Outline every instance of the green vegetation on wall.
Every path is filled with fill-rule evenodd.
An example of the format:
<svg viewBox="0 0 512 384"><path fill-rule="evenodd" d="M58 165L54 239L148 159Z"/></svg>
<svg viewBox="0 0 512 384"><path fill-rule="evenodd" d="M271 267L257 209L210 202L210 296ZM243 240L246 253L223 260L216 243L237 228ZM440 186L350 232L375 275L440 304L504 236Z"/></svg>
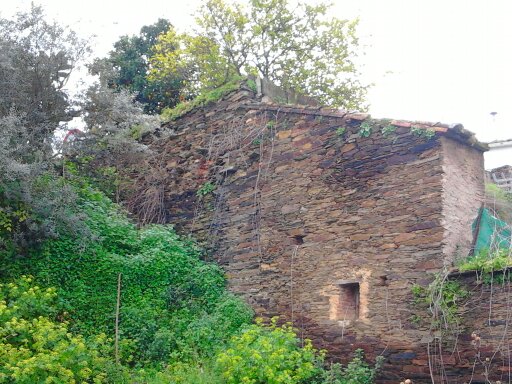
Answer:
<svg viewBox="0 0 512 384"><path fill-rule="evenodd" d="M412 126L411 129L411 133L416 136L429 140L435 136L435 130L430 128L426 129L421 127Z"/></svg>
<svg viewBox="0 0 512 384"><path fill-rule="evenodd" d="M173 121L184 115L194 109L217 101L231 92L238 89L241 83L241 78L237 77L235 79L219 87L201 94L189 101L183 101L172 108L167 108L162 111L161 118L165 121Z"/></svg>

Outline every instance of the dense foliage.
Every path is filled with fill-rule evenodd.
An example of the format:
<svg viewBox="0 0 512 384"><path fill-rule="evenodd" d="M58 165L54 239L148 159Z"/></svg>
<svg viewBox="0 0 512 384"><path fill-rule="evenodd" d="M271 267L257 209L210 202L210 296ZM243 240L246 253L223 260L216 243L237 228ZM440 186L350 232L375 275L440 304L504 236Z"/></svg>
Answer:
<svg viewBox="0 0 512 384"><path fill-rule="evenodd" d="M129 180L128 175L149 157L150 153L148 147L139 141L144 134L152 132L160 126L160 120L158 116L147 115L143 111L143 105L134 100L134 95L125 90L116 92L105 83L101 81L93 85L86 91L83 105L86 130L75 136L73 140L64 146L64 152L68 158L80 172L81 176L86 176L96 186L117 202L127 195L127 190L133 187Z"/></svg>
<svg viewBox="0 0 512 384"><path fill-rule="evenodd" d="M152 50L159 35L174 28L169 21L164 19L159 19L156 23L142 27L138 36L123 36L114 44L114 48L106 58L97 60L92 67L92 73L101 75L108 83L110 88L116 91L124 90L135 94L135 101L144 105L144 111L151 114L160 113L162 108L173 106L178 103L182 87L182 81L178 74L172 74L156 79L149 79L147 75L149 68L148 58L153 54Z"/></svg>
<svg viewBox="0 0 512 384"><path fill-rule="evenodd" d="M76 105L64 88L74 66L88 50L87 44L68 28L46 20L44 13L40 7L32 6L28 12L17 14L14 19L0 19L0 250L17 247L19 253L46 238L55 236L60 227L79 229L77 223L78 219L69 208L74 197L68 188L56 179L54 164L55 148L54 131L64 127L77 114Z"/></svg>
<svg viewBox="0 0 512 384"><path fill-rule="evenodd" d="M15 276L21 273L30 273L47 285L61 287L60 296L63 307L72 321L71 328L87 335L103 332L113 336L118 274L122 276L120 327L123 360L128 363L136 362L140 364L190 359L213 354L226 338L251 319L252 315L248 307L225 290L225 280L221 270L218 266L201 261L199 251L188 241L180 239L170 227L160 226L151 226L138 230L115 205L98 192L85 185L80 185L78 203L85 216L85 221L94 238L85 245L77 239L64 235L46 242L41 251L35 252L30 258L8 263L8 273Z"/></svg>
<svg viewBox="0 0 512 384"><path fill-rule="evenodd" d="M78 114L69 95L64 88L74 67L89 51L86 42L80 38L69 28L47 21L42 8L32 5L30 11L17 14L14 19L0 19L0 117L14 115L22 119L27 128L25 139L29 140L34 152L36 149L48 156L51 151L51 133Z"/></svg>
<svg viewBox="0 0 512 384"><path fill-rule="evenodd" d="M25 255L30 248L36 246L46 239L55 237L61 232L73 233L77 236L88 237L86 228L80 224L82 217L78 212L74 203L76 197L74 191L58 174L58 165L45 149L33 144L33 139L30 122L26 120L23 114L18 114L14 109L6 115L0 115L0 252L10 250L16 252L18 256Z"/></svg>
<svg viewBox="0 0 512 384"><path fill-rule="evenodd" d="M300 383L313 378L319 373L323 359L323 355L314 349L310 341L306 339L303 346L299 347L299 340L291 327L287 325L280 327L276 326L275 322L268 328L255 324L245 329L241 334L234 337L226 350L218 355L217 361L222 371L226 384L236 384L240 383L253 384L285 384Z"/></svg>
<svg viewBox="0 0 512 384"><path fill-rule="evenodd" d="M149 78L154 81L171 77L183 78L186 96L199 94L227 83L235 76L252 74L262 76L286 88L318 98L323 104L351 109L364 109L364 99L367 88L358 81L358 72L354 60L357 55L358 41L355 33L357 22L328 17L329 6L324 4L308 5L301 3L294 5L287 0L250 0L246 8L239 3L220 0L208 0L200 10L197 19L198 28L195 34L179 33L172 28L159 37L150 60Z"/></svg>
<svg viewBox="0 0 512 384"><path fill-rule="evenodd" d="M361 349L357 349L352 360L345 366L338 363L332 364L328 370L323 370L320 375L320 384L373 384L379 371L383 364L384 360L382 356L377 357L375 366L370 366L364 359L364 354Z"/></svg>
<svg viewBox="0 0 512 384"><path fill-rule="evenodd" d="M302 384L372 384L383 362L382 357L378 357L375 366L370 366L364 359L364 354L362 350L356 350L353 358L346 366L336 363L326 369L324 365L324 351L319 351L313 348L309 340L302 340L297 337L296 331L288 324L277 326L277 318L273 318L269 325L265 325L259 320L254 324L243 327L241 331L233 337L224 350L218 352L213 360L209 360L200 366L181 364L172 367L169 375L171 382L187 384L222 384Z"/></svg>
<svg viewBox="0 0 512 384"><path fill-rule="evenodd" d="M85 340L83 336L70 334L67 323L54 320L57 312L56 297L56 290L52 288L43 289L36 285L30 277L24 276L15 283L0 284L0 383L57 383L88 382L101 383L105 381L109 363L107 359L101 355L100 350L105 347L106 338L102 335L98 336L93 342Z"/></svg>

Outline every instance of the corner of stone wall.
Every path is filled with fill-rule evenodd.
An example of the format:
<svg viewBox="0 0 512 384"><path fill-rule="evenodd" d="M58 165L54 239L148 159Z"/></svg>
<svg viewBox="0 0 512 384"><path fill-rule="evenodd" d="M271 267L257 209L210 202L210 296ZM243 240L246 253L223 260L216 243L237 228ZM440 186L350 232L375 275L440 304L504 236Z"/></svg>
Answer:
<svg viewBox="0 0 512 384"><path fill-rule="evenodd" d="M472 224L484 199L484 165L483 152L479 150L445 137L441 138L442 148L443 183L443 219L442 224L445 231L443 242L443 253L445 257L445 265L450 266L455 260L466 257L470 252L473 239Z"/></svg>

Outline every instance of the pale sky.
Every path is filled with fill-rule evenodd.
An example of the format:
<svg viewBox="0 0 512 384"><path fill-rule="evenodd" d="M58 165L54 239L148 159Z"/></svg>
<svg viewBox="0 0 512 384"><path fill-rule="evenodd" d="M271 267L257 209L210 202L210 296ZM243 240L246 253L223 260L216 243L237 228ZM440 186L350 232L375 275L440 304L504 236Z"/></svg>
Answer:
<svg viewBox="0 0 512 384"><path fill-rule="evenodd" d="M512 54L510 50L512 39L512 1L506 0L334 0L331 15L341 18L360 18L359 34L364 54L360 58L364 81L375 84L368 96L371 116L450 123L461 123L484 141L512 138L512 113L510 93L512 89ZM202 1L198 0L146 0L142 1L98 0L79 1L73 0L40 0L48 15L70 26L84 36L95 34L94 47L96 56L105 55L121 34L137 34L143 25L152 24L159 18L168 18L178 29L185 30L193 25L192 13ZM2 15L8 16L18 9L27 9L31 0L0 0ZM489 112L499 112L494 119Z"/></svg>

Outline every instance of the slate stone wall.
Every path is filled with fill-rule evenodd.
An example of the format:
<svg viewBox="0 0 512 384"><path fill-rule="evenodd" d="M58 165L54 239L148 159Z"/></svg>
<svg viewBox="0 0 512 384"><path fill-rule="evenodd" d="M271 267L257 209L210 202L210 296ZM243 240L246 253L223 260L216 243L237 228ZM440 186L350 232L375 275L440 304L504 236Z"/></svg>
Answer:
<svg viewBox="0 0 512 384"><path fill-rule="evenodd" d="M449 276L449 280L458 282L464 291L470 292L468 298L460 303L458 313L459 326L460 330L456 338L448 335L432 334L439 339L433 340L432 335L429 340L430 354L421 349L415 350L415 358L410 360L410 365L403 367L412 372L417 372L418 382L422 382L420 372L427 372L429 364L433 367L433 371L438 373L436 382L457 383L509 383L512 379L512 358L511 353L512 331L510 327L510 321L512 314L510 269L485 276L475 272L455 273ZM440 339L443 345L442 349L443 353L439 353ZM419 329L426 325L418 325Z"/></svg>
<svg viewBox="0 0 512 384"><path fill-rule="evenodd" d="M485 174L482 153L478 150L470 148L451 139L442 138L443 152L443 226L445 230L444 252L448 260L458 257L464 257L469 254L472 242L472 233L466 229L470 228L475 218L475 214L479 209L484 199L484 192L482 188L485 182Z"/></svg>
<svg viewBox="0 0 512 384"><path fill-rule="evenodd" d="M396 383L407 377L429 382L430 376L427 346L431 332L412 321L416 312L411 291L413 284L428 284L433 274L451 262L454 249L469 249L471 242L470 222L477 212L483 192L482 152L443 136L444 127L431 138L411 131L411 122L369 120L366 115L315 108L298 108L258 103L249 89L241 89L216 104L198 109L167 125L152 147L161 155L158 165L169 175L165 183L167 221L175 224L180 232L193 233L225 268L231 290L245 298L260 316L269 317L278 315L301 329L301 335L312 339L317 347L328 349L332 358L346 360L355 348L362 347L371 359L382 354L387 358L381 383ZM201 197L196 193L211 184L216 190ZM454 173L463 185L452 179Z"/></svg>

